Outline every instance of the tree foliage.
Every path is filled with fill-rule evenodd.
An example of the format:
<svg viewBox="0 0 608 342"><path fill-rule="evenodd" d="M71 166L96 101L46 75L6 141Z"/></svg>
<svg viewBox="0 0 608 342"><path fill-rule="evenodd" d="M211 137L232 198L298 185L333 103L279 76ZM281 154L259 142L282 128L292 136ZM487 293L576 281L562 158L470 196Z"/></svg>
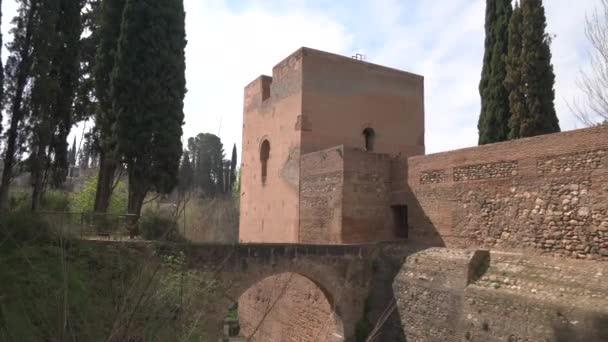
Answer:
<svg viewBox="0 0 608 342"><path fill-rule="evenodd" d="M94 79L96 95L98 100L98 110L95 117L95 127L96 139L100 157L100 163L97 188L94 206L94 212L103 213L107 211L112 191L112 185L119 163L120 157L118 150L115 126L117 117L112 107L111 88L111 74L114 67L118 46L118 40L120 35L124 8L127 0L105 0L101 6L97 36L98 45L95 58Z"/></svg>
<svg viewBox="0 0 608 342"><path fill-rule="evenodd" d="M231 190L234 188L236 180L237 160L237 153L236 144L233 145L231 160L230 163L230 178L229 176L230 181L229 188Z"/></svg>
<svg viewBox="0 0 608 342"><path fill-rule="evenodd" d="M77 191L70 194L69 202L70 204L70 211L78 213L87 213L92 211L98 180L96 176L94 176L86 179L82 188ZM127 185L124 180L120 180L115 184L115 188L110 199L108 209L108 214L124 214L127 206Z"/></svg>
<svg viewBox="0 0 608 342"><path fill-rule="evenodd" d="M2 134L3 126L2 127L3 119L3 111L1 110L4 99L4 66L2 62L2 49L0 49L0 134ZM0 26L1 28L2 20L2 0L0 0ZM4 46L3 45L3 36L1 30L0 32L0 47Z"/></svg>
<svg viewBox="0 0 608 342"><path fill-rule="evenodd" d="M509 50L506 58L507 68L507 73L505 81L505 85L509 92L509 99L511 114L514 118L524 117L526 112L525 97L525 87L522 81L522 55L522 26L523 22L522 11L517 2L509 25ZM510 120L509 125L509 138L512 139L520 136L519 127L514 120Z"/></svg>
<svg viewBox="0 0 608 342"><path fill-rule="evenodd" d="M185 15L182 0L128 0L125 6L115 62L111 77L111 90L112 108L117 116L116 127L118 149L126 164L129 176L129 194L128 213L139 215L143 201L148 191L168 192L176 185L182 150L181 136L184 117L183 110L183 101L185 93Z"/></svg>
<svg viewBox="0 0 608 342"><path fill-rule="evenodd" d="M46 0L41 2L40 9L33 36L33 61L31 74L32 86L30 93L30 124L33 128L33 134L30 139L32 150L30 157L30 165L33 181L32 209L37 209L47 176L50 171L50 180L54 186L60 186L66 178L68 169L68 146L67 137L72 127L74 116L73 104L77 86L79 71L80 38L82 33L81 12L83 2L71 0Z"/></svg>
<svg viewBox="0 0 608 342"><path fill-rule="evenodd" d="M508 78L511 105L517 107L512 112L509 124L510 128L509 138L514 139L550 133L559 132L560 128L554 105L555 94L554 90L555 76L551 62L551 53L550 48L551 38L546 32L546 20L544 8L541 0L521 0L521 6L518 10L521 14L521 25L510 25L511 30L510 34L514 45L521 36L521 48L515 45L509 48L515 52L509 57L511 74ZM519 49L519 58L512 60L515 56ZM512 82L519 79L518 83Z"/></svg>
<svg viewBox="0 0 608 342"><path fill-rule="evenodd" d="M26 88L29 86L32 67L33 53L33 41L39 10L39 0L20 0L17 15L13 18L11 32L13 39L7 46L10 54L7 60L5 71L5 83L7 112L9 116L9 128L6 134L6 146L3 157L4 167L0 184L0 211L8 208L8 192L20 146L23 146L27 131L23 125L29 111Z"/></svg>
<svg viewBox="0 0 608 342"><path fill-rule="evenodd" d="M192 189L193 178L194 176L194 172L190 158L188 152L184 151L180 167L179 176L179 184L178 189L181 194L183 194Z"/></svg>
<svg viewBox="0 0 608 342"><path fill-rule="evenodd" d="M490 143L498 142L507 140L509 128L508 126L510 114L509 105L509 94L503 82L507 74L505 60L508 49L508 31L509 23L512 13L511 0L487 0L485 29L486 33L482 75L479 87L481 98L481 110L478 125L480 145Z"/></svg>
<svg viewBox="0 0 608 342"><path fill-rule="evenodd" d="M77 147L76 142L76 137L74 137L73 143L69 151L69 165L71 166L75 166L76 164Z"/></svg>
<svg viewBox="0 0 608 342"><path fill-rule="evenodd" d="M194 175L193 186L200 191L205 196L214 196L225 192L224 182L225 176L225 169L223 145L219 137L210 133L201 133L194 137L188 138L188 151L190 155L194 171Z"/></svg>
<svg viewBox="0 0 608 342"><path fill-rule="evenodd" d="M599 7L590 15L586 17L585 28L585 34L591 46L590 57L590 63L588 71L581 70L577 85L584 95L585 99L582 103L574 103L570 105L572 111L573 111L580 122L587 126L604 125L608 125L608 0L600 0Z"/></svg>

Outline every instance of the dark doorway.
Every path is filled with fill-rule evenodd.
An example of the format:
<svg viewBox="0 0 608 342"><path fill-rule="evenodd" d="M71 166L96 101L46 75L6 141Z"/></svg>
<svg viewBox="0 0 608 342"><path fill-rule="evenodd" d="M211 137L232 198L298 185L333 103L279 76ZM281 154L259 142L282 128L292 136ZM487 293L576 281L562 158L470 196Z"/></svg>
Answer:
<svg viewBox="0 0 608 342"><path fill-rule="evenodd" d="M394 233L397 238L404 239L408 238L408 207L405 205L395 205L390 208L392 208L394 224L394 229L395 229Z"/></svg>

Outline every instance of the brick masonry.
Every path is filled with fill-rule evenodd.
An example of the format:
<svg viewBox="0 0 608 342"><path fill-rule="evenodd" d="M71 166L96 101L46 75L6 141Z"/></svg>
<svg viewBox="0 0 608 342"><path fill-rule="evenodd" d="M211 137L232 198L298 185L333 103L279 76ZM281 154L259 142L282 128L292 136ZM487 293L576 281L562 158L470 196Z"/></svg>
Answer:
<svg viewBox="0 0 608 342"><path fill-rule="evenodd" d="M481 246L502 249L520 249L568 257L601 260L608 260L608 126L572 131L424 156L408 158L408 183L413 194L411 222L418 230L437 231L441 239L440 244L455 247Z"/></svg>

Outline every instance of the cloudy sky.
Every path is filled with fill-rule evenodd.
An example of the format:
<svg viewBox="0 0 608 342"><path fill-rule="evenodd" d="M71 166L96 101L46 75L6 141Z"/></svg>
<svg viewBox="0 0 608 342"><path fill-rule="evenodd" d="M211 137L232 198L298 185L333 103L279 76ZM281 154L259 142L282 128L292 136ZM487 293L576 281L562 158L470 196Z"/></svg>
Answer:
<svg viewBox="0 0 608 342"><path fill-rule="evenodd" d="M243 89L246 84L261 74L271 75L272 66L300 47L304 46L350 56L356 53L364 53L370 62L401 69L425 76L426 106L426 152L437 152L475 145L477 141L477 125L480 103L478 88L483 53L485 0L227 0L185 0L188 42L187 51L187 92L185 104L186 124L184 128L184 138L203 132L220 134L228 155L235 142L240 151L241 138ZM588 44L584 36L584 17L599 4L599 0L544 0L548 21L548 32L555 36L552 48L556 77L556 106L562 129L567 130L580 127L568 109L567 101L579 96L575 82L579 72L588 62ZM10 0L5 0L3 5L4 23L2 29L7 41L8 21L15 13L15 3Z"/></svg>

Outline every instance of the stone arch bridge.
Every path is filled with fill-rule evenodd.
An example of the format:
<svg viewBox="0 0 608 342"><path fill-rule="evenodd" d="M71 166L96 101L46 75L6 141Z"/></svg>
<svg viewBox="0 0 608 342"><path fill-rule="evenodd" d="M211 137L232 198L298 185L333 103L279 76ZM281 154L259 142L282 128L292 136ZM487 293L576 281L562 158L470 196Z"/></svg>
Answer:
<svg viewBox="0 0 608 342"><path fill-rule="evenodd" d="M154 246L161 254L179 251L185 253L187 268L213 273L222 290L222 298L215 298L212 305L204 309L210 315L204 318L213 341L223 334L223 323L231 304L237 302L240 296L259 282L269 277L286 273L296 274L305 277L313 283L322 291L331 307L336 325L333 335L336 341L354 341L356 323L363 317L365 302L372 293L392 293L390 279L380 287L372 281L377 281L380 265L386 265L386 259L388 255L396 260L398 265L414 250L404 243L390 243L355 245L315 245L293 244L178 244L142 242L128 242L136 248L149 247ZM392 269L388 278L392 279L394 273ZM379 257L385 260L379 262Z"/></svg>
<svg viewBox="0 0 608 342"><path fill-rule="evenodd" d="M229 303L236 302L243 293L259 282L269 277L285 273L294 273L309 279L322 291L333 310L334 319L337 323L336 330L333 335L339 341L353 339L356 325L363 315L365 301L369 294L374 271L374 261L379 255L378 245L312 245L290 244L240 244L230 245L208 244L196 244L186 246L186 256L189 267L214 272L224 289L226 298L217 301L217 309L209 323L212 331L220 331Z"/></svg>

